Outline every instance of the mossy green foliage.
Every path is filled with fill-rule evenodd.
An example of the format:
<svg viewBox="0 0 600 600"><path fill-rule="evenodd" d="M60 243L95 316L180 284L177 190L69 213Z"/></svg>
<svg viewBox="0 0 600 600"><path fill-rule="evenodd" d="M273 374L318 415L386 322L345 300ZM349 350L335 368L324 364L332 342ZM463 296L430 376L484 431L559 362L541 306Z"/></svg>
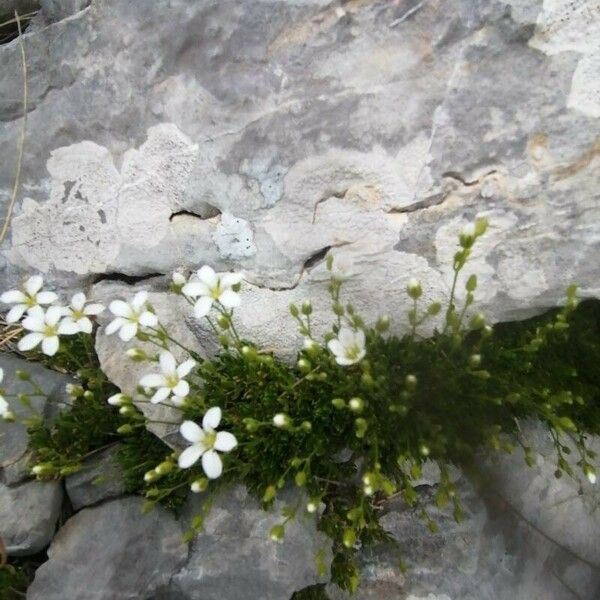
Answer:
<svg viewBox="0 0 600 600"><path fill-rule="evenodd" d="M0 600L19 600L25 597L26 590L33 579L36 570L47 558L44 552L33 556L19 558L10 558L6 564L0 565Z"/></svg>
<svg viewBox="0 0 600 600"><path fill-rule="evenodd" d="M294 593L290 600L329 600L329 597L326 592L324 585L315 585L303 589Z"/></svg>
<svg viewBox="0 0 600 600"><path fill-rule="evenodd" d="M217 323L224 349L214 360L200 360L181 417L200 423L208 408L219 406L224 416L219 427L234 434L239 443L233 452L224 455L225 469L219 480L207 482L200 463L181 471L176 464L177 454L145 430L145 419L130 403L119 411L105 404L110 388L93 360L88 375L81 364L77 369L86 392L79 396L70 412L61 415L51 430L32 431L32 443L37 459L60 465L66 455L77 463L86 453L112 440L118 428L125 444L121 457L130 491L144 490L149 508L159 502L177 510L192 482L201 493L203 512L208 510L216 492L231 484L242 483L270 509L280 489L292 484L304 490L296 504L286 506L270 535L281 541L288 520L309 514L333 542L332 580L342 587L354 591L358 584L356 549L361 545L391 540L378 521L385 498L399 494L410 507L419 503L415 486L425 460L436 461L442 476L434 498L439 507L447 507L459 522L463 517L461 503L449 474L451 465L469 468L476 453L484 449L509 452L522 445L527 464L533 464L535 450L519 437L519 420L531 418L541 419L553 436L556 452L556 476L582 474L594 480L594 453L587 449L587 434L600 432L600 302L577 303L574 288L569 288L565 308L526 322L489 327L482 315L469 316L478 280L473 274L465 280L463 306L457 306L459 277L477 237L485 232L486 222L481 219L461 235L453 263L454 281L443 325L430 338L419 337L417 327L442 311L437 302L421 309L419 302L422 292L418 281L408 284L410 333L402 337L385 334L389 322L383 318L373 327L367 327L351 305L342 303L342 281L333 274L330 285L334 321L326 342L336 337L343 327L366 332L366 356L351 365L342 367L328 348L315 343L307 345L292 366L238 337L230 313L221 308ZM302 335L311 337L311 303L290 307ZM153 342L165 350L171 338L161 329ZM419 510L432 532L437 527L424 508ZM204 513L193 520L191 532L201 531ZM576 452L577 473L565 455ZM323 573L327 566L318 555L316 568ZM141 333L139 339L146 342L150 335Z"/></svg>

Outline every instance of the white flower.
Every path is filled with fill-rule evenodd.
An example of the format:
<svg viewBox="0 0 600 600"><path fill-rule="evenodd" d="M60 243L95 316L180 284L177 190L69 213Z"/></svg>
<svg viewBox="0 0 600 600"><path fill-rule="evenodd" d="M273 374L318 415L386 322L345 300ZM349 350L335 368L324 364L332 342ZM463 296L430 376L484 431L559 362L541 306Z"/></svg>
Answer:
<svg viewBox="0 0 600 600"><path fill-rule="evenodd" d="M283 413L278 413L272 418L273 425L279 428L285 428L289 426L291 422L289 416Z"/></svg>
<svg viewBox="0 0 600 600"><path fill-rule="evenodd" d="M234 273L224 273L218 274L210 267L205 265L198 271L194 280L190 280L182 289L183 294L192 298L197 298L194 307L194 313L197 318L205 317L209 312L214 302L219 302L226 308L233 308L239 306L240 302L240 298L238 293L231 288L242 281L242 275Z"/></svg>
<svg viewBox="0 0 600 600"><path fill-rule="evenodd" d="M177 271L172 274L172 281L175 286L182 286L186 284L187 280L184 275Z"/></svg>
<svg viewBox="0 0 600 600"><path fill-rule="evenodd" d="M129 303L119 300L112 301L109 307L110 311L117 317L106 327L106 335L110 335L119 330L119 337L124 341L128 341L135 337L139 326L148 327L155 327L158 323L158 317L146 307L147 297L148 295L146 291L140 291L134 296L133 300Z"/></svg>
<svg viewBox="0 0 600 600"><path fill-rule="evenodd" d="M109 397L107 400L108 403L113 406L122 406L126 404L129 404L131 400L129 396L120 392Z"/></svg>
<svg viewBox="0 0 600 600"><path fill-rule="evenodd" d="M348 279L352 272L354 264L352 259L348 256L335 256L333 260L331 272L333 277L341 281Z"/></svg>
<svg viewBox="0 0 600 600"><path fill-rule="evenodd" d="M202 456L202 467L208 479L216 479L221 475L223 467L221 459L217 451L222 452L229 452L237 446L237 441L234 435L225 431L216 432L215 429L219 426L222 414L220 408L214 407L208 410L204 416L201 427L192 421L184 421L180 427L181 435L192 444L181 453L178 460L179 467L185 469L194 465Z"/></svg>
<svg viewBox="0 0 600 600"><path fill-rule="evenodd" d="M7 401L5 400L4 396L0 394L0 416L4 417L9 411L9 405ZM0 383L2 383L4 375L4 372L2 368L0 368Z"/></svg>
<svg viewBox="0 0 600 600"><path fill-rule="evenodd" d="M469 238L474 237L476 232L476 228L475 223L471 222L470 222L462 228L461 233L462 236L469 237Z"/></svg>
<svg viewBox="0 0 600 600"><path fill-rule="evenodd" d="M328 348L335 356L336 362L342 366L346 366L354 364L360 361L366 355L365 344L365 335L363 330L354 330L348 327L344 326L339 331L337 339L333 339L328 342Z"/></svg>
<svg viewBox="0 0 600 600"><path fill-rule="evenodd" d="M72 335L80 332L76 324L66 319L62 319L64 312L64 307L52 306L48 308L46 312L39 306L34 306L29 311L28 315L22 322L23 327L31 332L23 337L18 343L18 349L22 351L27 351L32 349L41 343L43 353L49 356L53 356L57 351L59 347L59 335Z"/></svg>
<svg viewBox="0 0 600 600"><path fill-rule="evenodd" d="M80 292L74 295L72 298L70 306L66 307L65 312L68 319L76 324L80 332L91 334L92 330L92 322L89 317L99 315L105 308L102 304L96 303L91 303L86 305L86 298L85 294Z"/></svg>
<svg viewBox="0 0 600 600"><path fill-rule="evenodd" d="M41 276L37 275L29 278L24 284L24 291L18 290L11 290L3 293L0 297L1 302L9 304L16 304L9 311L6 316L7 323L13 323L18 321L23 315L27 311L36 306L43 305L47 305L57 300L57 295L53 292L45 291L41 291L43 284L43 280Z"/></svg>
<svg viewBox="0 0 600 600"><path fill-rule="evenodd" d="M153 373L143 376L140 380L140 385L144 387L154 388L158 388L151 400L152 403L158 403L164 401L172 394L175 405L176 404L182 403L184 398L189 394L189 383L182 378L188 375L191 370L196 364L195 360L189 359L185 361L178 366L174 357L169 351L161 351L159 358L159 362L162 373Z"/></svg>

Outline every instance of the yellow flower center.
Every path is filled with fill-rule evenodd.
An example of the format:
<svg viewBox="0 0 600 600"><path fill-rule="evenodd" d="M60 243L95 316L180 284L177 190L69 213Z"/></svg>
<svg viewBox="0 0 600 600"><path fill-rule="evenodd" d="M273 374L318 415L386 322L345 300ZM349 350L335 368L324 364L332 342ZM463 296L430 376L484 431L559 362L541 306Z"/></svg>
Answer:
<svg viewBox="0 0 600 600"><path fill-rule="evenodd" d="M167 387L172 388L174 388L179 382L179 378L175 375L170 375L166 377L166 379Z"/></svg>
<svg viewBox="0 0 600 600"><path fill-rule="evenodd" d="M360 353L360 348L357 344L353 344L349 346L346 349L345 353L347 358L352 360L358 358L358 357Z"/></svg>
<svg viewBox="0 0 600 600"><path fill-rule="evenodd" d="M53 337L58 335L58 328L55 326L50 325L46 325L44 329L43 335L46 337Z"/></svg>
<svg viewBox="0 0 600 600"><path fill-rule="evenodd" d="M217 282L217 285L210 289L211 295L214 300L218 300L222 294L223 290L220 285L220 280L218 284Z"/></svg>
<svg viewBox="0 0 600 600"><path fill-rule="evenodd" d="M26 295L27 297L25 303L28 307L32 307L37 305L37 299L33 296Z"/></svg>
<svg viewBox="0 0 600 600"><path fill-rule="evenodd" d="M208 449L212 449L216 441L217 433L213 431L214 432L206 432L206 434L202 442L203 445Z"/></svg>

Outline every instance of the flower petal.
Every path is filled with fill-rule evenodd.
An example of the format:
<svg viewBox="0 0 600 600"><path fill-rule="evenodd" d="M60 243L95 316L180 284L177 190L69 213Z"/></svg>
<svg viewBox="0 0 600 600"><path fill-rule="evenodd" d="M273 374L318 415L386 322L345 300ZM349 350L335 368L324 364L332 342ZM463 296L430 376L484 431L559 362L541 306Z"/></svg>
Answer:
<svg viewBox="0 0 600 600"><path fill-rule="evenodd" d="M192 298L195 298L199 296L203 296L210 295L210 291L208 287L205 283L198 281L191 281L182 288L183 294Z"/></svg>
<svg viewBox="0 0 600 600"><path fill-rule="evenodd" d="M360 348L364 348L365 344L365 335L364 330L360 329L355 333L355 342L359 347Z"/></svg>
<svg viewBox="0 0 600 600"><path fill-rule="evenodd" d="M150 399L151 403L156 404L164 401L170 394L171 390L166 387L160 387Z"/></svg>
<svg viewBox="0 0 600 600"><path fill-rule="evenodd" d="M241 300L239 294L230 289L227 289L221 293L219 297L221 304L227 308L233 308L238 306L241 304Z"/></svg>
<svg viewBox="0 0 600 600"><path fill-rule="evenodd" d="M88 304L84 309L83 311L85 315L95 316L103 312L105 309L104 305L103 305L99 303L91 303L93 304Z"/></svg>
<svg viewBox="0 0 600 600"><path fill-rule="evenodd" d="M196 361L192 359L188 359L182 363L177 367L177 375L181 378L185 378L196 365Z"/></svg>
<svg viewBox="0 0 600 600"><path fill-rule="evenodd" d="M123 341L130 341L136 335L138 327L137 323L127 322L120 327L119 336Z"/></svg>
<svg viewBox="0 0 600 600"><path fill-rule="evenodd" d="M243 275L239 273L225 273L221 275L220 279L221 283L221 287L228 288L238 284L243 280Z"/></svg>
<svg viewBox="0 0 600 600"><path fill-rule="evenodd" d="M196 302L194 306L194 313L195 317L199 319L204 317L208 315L212 306L213 302L212 298L208 296L201 296Z"/></svg>
<svg viewBox="0 0 600 600"><path fill-rule="evenodd" d="M195 444L185 449L180 455L178 459L178 464L180 468L184 469L188 468L192 466L198 461L201 456L203 452L203 448L199 445Z"/></svg>
<svg viewBox="0 0 600 600"><path fill-rule="evenodd" d="M166 385L165 377L161 374L155 373L151 373L145 375L140 378L139 383L142 387L151 387L149 388L158 387L162 387Z"/></svg>
<svg viewBox="0 0 600 600"><path fill-rule="evenodd" d="M61 335L73 335L79 333L81 329L80 323L76 323L70 319L66 318L61 321L58 326L58 333ZM90 329L91 332L91 326Z"/></svg>
<svg viewBox="0 0 600 600"><path fill-rule="evenodd" d="M206 475L210 479L215 479L219 477L222 473L223 467L222 461L218 454L213 450L207 450L202 456L202 467Z"/></svg>
<svg viewBox="0 0 600 600"><path fill-rule="evenodd" d="M92 322L88 317L82 317L76 321L76 325L78 326L80 332L91 334L92 332L93 327Z"/></svg>
<svg viewBox="0 0 600 600"><path fill-rule="evenodd" d="M147 327L155 327L158 323L158 317L153 313L149 311L144 311L139 318L139 322L142 326Z"/></svg>
<svg viewBox="0 0 600 600"><path fill-rule="evenodd" d="M10 304L15 303L23 303L27 301L27 297L22 291L18 290L10 290L3 293L0 297L0 301L4 303Z"/></svg>
<svg viewBox="0 0 600 600"><path fill-rule="evenodd" d="M216 439L214 445L215 450L223 452L228 452L234 449L237 445L237 440L233 434L223 431L217 433Z"/></svg>
<svg viewBox="0 0 600 600"><path fill-rule="evenodd" d="M348 327L342 326L338 334L338 339L342 346L346 347L351 345L355 343L355 335L353 330Z"/></svg>
<svg viewBox="0 0 600 600"><path fill-rule="evenodd" d="M55 326L63 315L64 307L55 306L51 306L47 309L45 317L45 321L48 325Z"/></svg>
<svg viewBox="0 0 600 600"><path fill-rule="evenodd" d="M121 300L114 300L109 304L109 309L115 316L121 317L128 318L132 316L133 312L131 306L125 302Z"/></svg>
<svg viewBox="0 0 600 600"><path fill-rule="evenodd" d="M216 429L219 425L221 420L222 414L222 410L218 407L211 407L205 414L202 422L202 426L204 430L212 430Z"/></svg>
<svg viewBox="0 0 600 600"><path fill-rule="evenodd" d="M40 343L44 338L42 334L38 332L34 332L26 335L18 341L18 349L22 351L27 351L32 349Z"/></svg>
<svg viewBox="0 0 600 600"><path fill-rule="evenodd" d="M160 353L159 358L160 367L162 372L166 375L172 375L176 374L176 361L172 353L166 350L165 350Z"/></svg>
<svg viewBox="0 0 600 600"><path fill-rule="evenodd" d="M24 313L27 307L25 304L16 304L10 309L5 318L6 322L10 324L10 323L14 323L20 320Z"/></svg>
<svg viewBox="0 0 600 600"><path fill-rule="evenodd" d="M209 265L205 265L197 271L197 275L199 280L204 283L210 288L214 288L218 285L219 281L218 277L213 269Z"/></svg>
<svg viewBox="0 0 600 600"><path fill-rule="evenodd" d="M5 397L0 396L0 415L4 416L7 412L9 408L9 404L8 403L4 398Z"/></svg>
<svg viewBox="0 0 600 600"><path fill-rule="evenodd" d="M85 294L81 292L75 294L72 298L71 303L71 307L78 311L82 310L85 304L86 298Z"/></svg>
<svg viewBox="0 0 600 600"><path fill-rule="evenodd" d="M49 337L45 337L42 342L42 349L43 353L49 356L53 356L58 351L59 345L59 340L58 336L51 336Z"/></svg>
<svg viewBox="0 0 600 600"><path fill-rule="evenodd" d="M121 328L127 321L121 317L117 317L106 326L105 331L105 335L111 335Z"/></svg>
<svg viewBox="0 0 600 600"><path fill-rule="evenodd" d="M43 285L43 278L38 275L34 275L25 282L24 287L26 291L30 296L34 296L41 289Z"/></svg>
<svg viewBox="0 0 600 600"><path fill-rule="evenodd" d="M4 376L4 371L1 367L0 369L0 384L3 380Z"/></svg>
<svg viewBox="0 0 600 600"><path fill-rule="evenodd" d="M182 423L180 427L180 432L183 438L193 443L198 443L202 441L205 437L205 433L199 425L192 421L188 420Z"/></svg>
<svg viewBox="0 0 600 600"><path fill-rule="evenodd" d="M183 397L187 396L189 393L189 386L188 382L184 380L181 380L172 388L173 392L176 396Z"/></svg>
<svg viewBox="0 0 600 600"><path fill-rule="evenodd" d="M338 356L343 355L344 351L343 347L339 340L335 339L333 339L329 341L327 345L329 349L334 355Z"/></svg>
<svg viewBox="0 0 600 600"><path fill-rule="evenodd" d="M36 299L39 304L50 304L58 299L58 297L56 293L49 291L42 291L37 294Z"/></svg>
<svg viewBox="0 0 600 600"><path fill-rule="evenodd" d="M134 297L130 304L135 311L139 312L146 303L147 302L148 294L146 291L139 291Z"/></svg>
<svg viewBox="0 0 600 600"><path fill-rule="evenodd" d="M23 320L22 325L24 328L30 331L42 332L45 328L44 316L42 313L42 318L40 319L40 315L36 314L32 315L30 312L27 317Z"/></svg>

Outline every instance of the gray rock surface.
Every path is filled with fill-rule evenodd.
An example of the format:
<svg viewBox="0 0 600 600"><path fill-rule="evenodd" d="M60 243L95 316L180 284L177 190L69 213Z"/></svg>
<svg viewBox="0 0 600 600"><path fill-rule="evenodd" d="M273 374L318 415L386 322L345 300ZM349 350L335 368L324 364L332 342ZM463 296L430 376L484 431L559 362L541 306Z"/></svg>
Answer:
<svg viewBox="0 0 600 600"><path fill-rule="evenodd" d="M31 409L23 405L15 398L8 398L9 403L17 418L15 423L7 423L0 419L0 481L12 485L28 476L27 463L28 459L27 450L28 439L25 425L18 422L32 415L32 410L41 415L47 420L51 419L60 406L59 402L68 402L68 398L65 388L70 378L57 372L44 368L41 364L28 361L11 354L3 353L0 356L0 366L4 371L4 379L1 385L7 394L29 394L33 391L30 383L19 380L15 375L16 370L22 370L28 372L35 383L48 395L47 399L39 396L31 397Z"/></svg>
<svg viewBox="0 0 600 600"><path fill-rule="evenodd" d="M42 482L30 481L10 487L0 483L0 537L4 542L9 556L20 556L34 554L44 549L50 542L54 534L61 507L63 494L61 484L56 481Z"/></svg>
<svg viewBox="0 0 600 600"><path fill-rule="evenodd" d="M126 490L122 472L117 455L119 447L114 446L89 458L84 462L82 470L66 478L65 482L66 492L75 511L87 506L95 504L101 501L123 495Z"/></svg>
<svg viewBox="0 0 600 600"><path fill-rule="evenodd" d="M172 516L164 510L159 508L145 515L141 513L142 499L134 497L110 501L99 506L84 509L66 522L53 541L48 551L49 560L39 568L27 594L28 600L63 600L67 597L79 600L134 600L151 597L157 588L167 583L174 572L180 568L187 556L187 549L182 540L182 530Z"/></svg>
<svg viewBox="0 0 600 600"><path fill-rule="evenodd" d="M402 557L409 569L404 576L398 570L398 555L387 546L363 551L361 559L362 580L355 598L359 600L525 600L595 600L600 595L600 548L597 543L600 532L600 517L597 508L600 497L595 486L565 477L558 480L554 477L555 460L551 452L551 441L539 426L531 425L525 427L526 440L540 452L536 465L528 469L520 452L511 456L499 455L497 460L484 465L477 488L464 477L456 473L458 491L465 508L465 520L458 525L447 511L440 511L433 502L434 485L423 485L420 489L421 499L439 526L439 533L431 534L415 509L409 510L399 501L391 502L381 520L384 526L400 544ZM348 596L331 584L328 589L331 600L347 600Z"/></svg>
<svg viewBox="0 0 600 600"><path fill-rule="evenodd" d="M331 541L323 535L317 533L313 518L292 520L287 524L285 537L282 543L273 542L268 535L272 526L282 521L281 512L284 502L277 500L272 512L266 513L256 501L250 498L244 488L238 487L229 491L215 503L205 522L204 529L193 542L189 561L181 571L175 574L168 589L157 597L162 600L287 600L295 591L314 584L326 582L329 576L323 578L318 575L316 565L316 555L320 550L324 552L324 561L328 565L331 559ZM200 503L197 497L190 504L187 511L189 517L199 511ZM297 494L289 499L298 502Z"/></svg>

